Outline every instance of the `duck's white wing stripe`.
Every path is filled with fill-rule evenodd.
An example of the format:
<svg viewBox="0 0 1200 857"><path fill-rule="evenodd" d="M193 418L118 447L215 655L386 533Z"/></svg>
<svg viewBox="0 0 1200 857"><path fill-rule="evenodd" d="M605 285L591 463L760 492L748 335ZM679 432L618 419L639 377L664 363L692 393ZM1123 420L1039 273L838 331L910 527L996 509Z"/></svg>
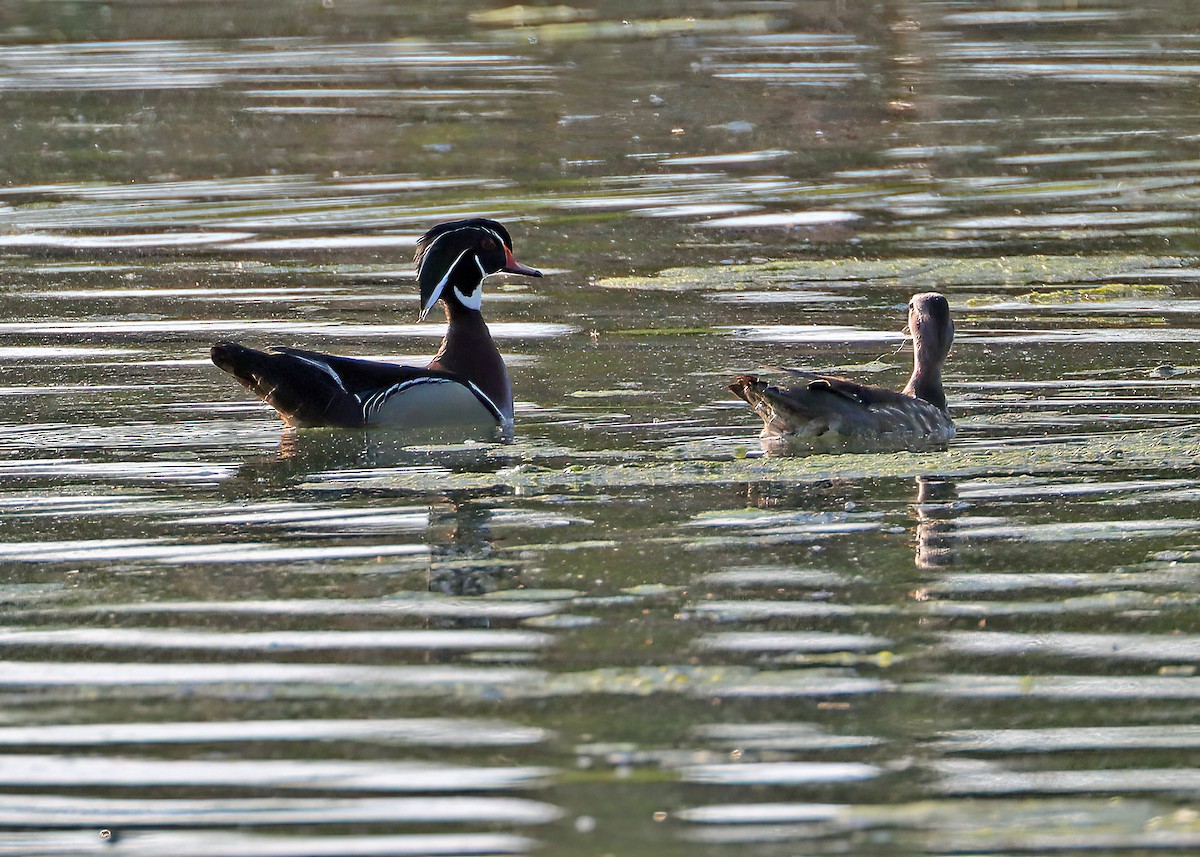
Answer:
<svg viewBox="0 0 1200 857"><path fill-rule="evenodd" d="M306 363L323 372L333 379L342 390L346 390L345 385L340 375L328 364L320 361L294 354L289 354L292 358Z"/></svg>
<svg viewBox="0 0 1200 857"><path fill-rule="evenodd" d="M472 382L466 380L466 384L472 391L488 408L494 415L498 422L507 424L511 421L505 419L498 406L479 388Z"/></svg>

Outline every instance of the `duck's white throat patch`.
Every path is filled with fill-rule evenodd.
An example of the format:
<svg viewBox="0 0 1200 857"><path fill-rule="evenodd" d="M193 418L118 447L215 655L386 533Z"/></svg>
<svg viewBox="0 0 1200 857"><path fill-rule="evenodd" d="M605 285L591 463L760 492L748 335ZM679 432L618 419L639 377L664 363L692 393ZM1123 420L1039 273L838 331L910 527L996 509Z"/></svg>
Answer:
<svg viewBox="0 0 1200 857"><path fill-rule="evenodd" d="M453 290L456 297L463 306L473 310L478 310L481 308L482 296L482 285L483 281L489 275L477 253L473 257L480 272L480 282L470 296L464 294L455 286Z"/></svg>
<svg viewBox="0 0 1200 857"><path fill-rule="evenodd" d="M470 295L465 295L456 287L453 288L454 295L463 306L469 309L476 310L480 310L482 301L482 282Z"/></svg>
<svg viewBox="0 0 1200 857"><path fill-rule="evenodd" d="M472 251L470 247L463 251L447 269L444 275L434 288L425 304L421 309L419 320L425 317L440 298L455 269L467 254ZM468 300L455 286L453 290L457 298L468 307L474 309L479 309L481 304L481 288L477 289L472 297ZM475 259L482 271L482 267L476 255Z"/></svg>

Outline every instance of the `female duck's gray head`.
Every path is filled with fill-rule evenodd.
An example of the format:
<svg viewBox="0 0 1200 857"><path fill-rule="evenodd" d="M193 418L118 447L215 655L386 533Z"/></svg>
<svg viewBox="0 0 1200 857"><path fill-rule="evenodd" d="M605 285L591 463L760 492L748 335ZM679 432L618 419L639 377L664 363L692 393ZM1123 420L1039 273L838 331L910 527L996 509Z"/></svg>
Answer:
<svg viewBox="0 0 1200 857"><path fill-rule="evenodd" d="M950 350L954 336L954 326L947 299L939 293L928 292L912 296L908 306L908 322L907 331L913 338L914 369L904 392L931 403L943 411L948 410L941 380L942 367Z"/></svg>
<svg viewBox="0 0 1200 857"><path fill-rule="evenodd" d="M914 337L914 351L917 362L931 368L939 368L949 352L954 338L954 326L947 299L939 293L928 292L914 295L908 305L908 332Z"/></svg>
<svg viewBox="0 0 1200 857"><path fill-rule="evenodd" d="M472 218L441 223L431 229L418 241L415 262L421 294L421 305L419 320L423 320L440 298L448 305L478 311L481 305L482 281L491 274L505 272L541 277L541 272L522 264L513 256L511 237L503 225L490 219Z"/></svg>

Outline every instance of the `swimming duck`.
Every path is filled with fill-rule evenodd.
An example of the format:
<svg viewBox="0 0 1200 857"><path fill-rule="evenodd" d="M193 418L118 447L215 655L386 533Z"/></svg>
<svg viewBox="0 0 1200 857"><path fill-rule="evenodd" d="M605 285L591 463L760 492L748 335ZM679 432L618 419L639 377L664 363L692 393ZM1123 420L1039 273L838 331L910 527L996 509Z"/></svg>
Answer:
<svg viewBox="0 0 1200 857"><path fill-rule="evenodd" d="M907 386L899 393L881 387L862 385L845 379L789 369L790 374L807 380L803 386L783 388L766 384L753 375L740 375L728 389L749 404L765 422L760 440L767 454L800 455L821 452L915 451L940 447L955 436L955 428L948 412L940 374L953 340L954 327L946 297L932 292L914 295L908 305L908 330L913 338L914 368Z"/></svg>
<svg viewBox="0 0 1200 857"><path fill-rule="evenodd" d="M492 219L474 218L437 224L418 240L415 262L421 297L420 322L440 299L444 306L449 327L434 359L425 367L399 365L285 347L260 351L232 342L219 342L212 347L212 361L277 410L290 426L425 428L455 426L470 428L510 428L513 420L513 399L507 370L481 314L482 281L498 271L541 278L542 273L515 260L511 238L505 227Z"/></svg>

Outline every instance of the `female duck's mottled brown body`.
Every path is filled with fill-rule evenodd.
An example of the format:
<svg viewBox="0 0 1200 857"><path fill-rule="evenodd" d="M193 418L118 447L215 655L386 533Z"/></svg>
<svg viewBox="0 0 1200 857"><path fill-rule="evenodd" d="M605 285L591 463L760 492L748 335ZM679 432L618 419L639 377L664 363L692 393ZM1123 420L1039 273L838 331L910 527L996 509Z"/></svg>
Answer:
<svg viewBox="0 0 1200 857"><path fill-rule="evenodd" d="M440 351L426 367L405 366L288 348L260 351L230 342L217 343L212 349L213 362L277 410L290 426L480 429L510 428L513 420L513 397L506 368L480 312L482 281L492 273L505 272L540 277L541 273L518 262L513 256L511 236L501 224L481 217L438 224L419 240L416 258L417 275L421 291L421 320L440 299L445 306L448 326Z"/></svg>
<svg viewBox="0 0 1200 857"><path fill-rule="evenodd" d="M898 393L881 387L862 385L845 379L790 369L791 374L808 380L805 385L788 388L771 386L748 374L737 377L729 389L749 404L765 422L760 438L765 452L777 455L801 455L822 452L916 451L940 448L955 436L955 428L948 412L940 372L953 340L954 328L946 298L937 293L916 294L909 303L908 328L914 343L914 371L905 389Z"/></svg>

